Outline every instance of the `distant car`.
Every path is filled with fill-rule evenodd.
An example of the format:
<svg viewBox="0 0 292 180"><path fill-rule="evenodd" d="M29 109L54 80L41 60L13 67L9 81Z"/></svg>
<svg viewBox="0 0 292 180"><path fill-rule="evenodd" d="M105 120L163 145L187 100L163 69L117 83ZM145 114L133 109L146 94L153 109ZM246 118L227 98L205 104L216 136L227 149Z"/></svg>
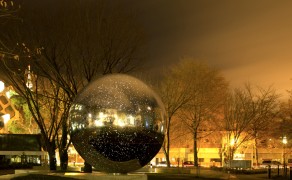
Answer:
<svg viewBox="0 0 292 180"><path fill-rule="evenodd" d="M167 167L167 165L166 161L161 161L163 162L158 162L156 165L156 167Z"/></svg>
<svg viewBox="0 0 292 180"><path fill-rule="evenodd" d="M264 160L260 166L260 168L268 168L270 166L272 168L279 168L277 167L282 168L283 168L283 166L280 162L276 161L268 160Z"/></svg>
<svg viewBox="0 0 292 180"><path fill-rule="evenodd" d="M158 162L156 165L156 167L167 167L167 162L165 161L161 161L163 162ZM170 167L175 167L175 165L171 164L170 163Z"/></svg>
<svg viewBox="0 0 292 180"><path fill-rule="evenodd" d="M183 167L194 167L194 162L192 161L187 161L183 162Z"/></svg>

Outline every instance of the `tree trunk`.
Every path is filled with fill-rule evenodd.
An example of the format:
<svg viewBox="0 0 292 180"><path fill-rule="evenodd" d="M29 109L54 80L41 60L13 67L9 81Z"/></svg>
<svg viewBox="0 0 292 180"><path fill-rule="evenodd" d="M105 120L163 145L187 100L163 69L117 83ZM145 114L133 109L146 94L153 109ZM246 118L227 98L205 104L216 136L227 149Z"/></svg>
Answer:
<svg viewBox="0 0 292 180"><path fill-rule="evenodd" d="M60 163L61 169L62 171L66 171L68 166L68 152L67 151L63 151L60 155Z"/></svg>
<svg viewBox="0 0 292 180"><path fill-rule="evenodd" d="M166 157L166 163L167 163L167 167L170 167L170 161L169 161L169 150L168 150L168 153L167 154L165 154L165 157ZM169 148L168 148L169 149Z"/></svg>
<svg viewBox="0 0 292 180"><path fill-rule="evenodd" d="M255 150L256 162L256 166L258 166L258 162L259 164L258 159L258 150L257 137L255 140ZM253 158L253 157L252 156L252 158Z"/></svg>
<svg viewBox="0 0 292 180"><path fill-rule="evenodd" d="M162 148L162 150L163 150L166 161L168 168L169 166L168 167L169 162L169 152L167 152L167 147L164 146L166 146L165 144Z"/></svg>
<svg viewBox="0 0 292 180"><path fill-rule="evenodd" d="M221 166L222 168L224 164L223 149L223 146L221 142L221 148L219 150L219 154Z"/></svg>
<svg viewBox="0 0 292 180"><path fill-rule="evenodd" d="M166 136L167 136L166 149L166 159L167 167L170 167L169 153L170 149L170 118L168 121L168 126Z"/></svg>
<svg viewBox="0 0 292 180"><path fill-rule="evenodd" d="M55 149L55 142L50 142L49 145L50 143L49 147L47 147L48 152L49 156L49 162L50 170L57 170L56 158L55 151L56 147Z"/></svg>
<svg viewBox="0 0 292 180"><path fill-rule="evenodd" d="M229 160L228 165L229 163L229 168L231 168L231 164L233 159L233 155L234 151L233 152L233 147L229 145Z"/></svg>
<svg viewBox="0 0 292 180"><path fill-rule="evenodd" d="M162 149L164 153L167 165L167 167L170 167L169 153L170 149L170 125L169 127L170 121L170 117L167 122L166 129L166 135L163 146L162 145Z"/></svg>
<svg viewBox="0 0 292 180"><path fill-rule="evenodd" d="M67 136L68 134L68 128L67 121L65 120L63 120L62 125L62 133L60 147L59 146L60 162L61 170L64 171L66 171L68 166L68 154L67 150L68 151L67 147L69 146L67 146L68 140ZM65 117L67 117L66 115Z"/></svg>
<svg viewBox="0 0 292 180"><path fill-rule="evenodd" d="M197 132L194 132L194 166L197 167L198 167L199 163L198 162L198 157L197 142Z"/></svg>
<svg viewBox="0 0 292 180"><path fill-rule="evenodd" d="M236 150L236 147L232 146L230 147L231 149L230 159L233 160L234 159L234 155Z"/></svg>

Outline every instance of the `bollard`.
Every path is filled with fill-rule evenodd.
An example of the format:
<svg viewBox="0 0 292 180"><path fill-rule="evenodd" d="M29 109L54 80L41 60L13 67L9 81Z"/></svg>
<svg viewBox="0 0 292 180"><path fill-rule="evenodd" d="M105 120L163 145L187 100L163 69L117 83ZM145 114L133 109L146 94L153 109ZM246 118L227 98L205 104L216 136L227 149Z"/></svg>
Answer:
<svg viewBox="0 0 292 180"><path fill-rule="evenodd" d="M271 179L271 167L272 166L268 165L268 179Z"/></svg>
<svg viewBox="0 0 292 180"><path fill-rule="evenodd" d="M277 170L278 174L276 175L280 176L280 168L278 164L277 168L278 166Z"/></svg>
<svg viewBox="0 0 292 180"><path fill-rule="evenodd" d="M292 180L292 167L290 167L290 180Z"/></svg>

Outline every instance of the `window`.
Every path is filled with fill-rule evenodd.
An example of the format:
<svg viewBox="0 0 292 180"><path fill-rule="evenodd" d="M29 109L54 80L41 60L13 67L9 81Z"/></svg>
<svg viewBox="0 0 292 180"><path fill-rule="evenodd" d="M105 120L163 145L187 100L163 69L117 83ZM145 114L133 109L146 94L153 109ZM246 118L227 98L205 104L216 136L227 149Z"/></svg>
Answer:
<svg viewBox="0 0 292 180"><path fill-rule="evenodd" d="M212 158L211 157L210 162L221 162L221 159L219 158Z"/></svg>
<svg viewBox="0 0 292 180"><path fill-rule="evenodd" d="M200 162L204 162L204 158L198 158L199 163Z"/></svg>

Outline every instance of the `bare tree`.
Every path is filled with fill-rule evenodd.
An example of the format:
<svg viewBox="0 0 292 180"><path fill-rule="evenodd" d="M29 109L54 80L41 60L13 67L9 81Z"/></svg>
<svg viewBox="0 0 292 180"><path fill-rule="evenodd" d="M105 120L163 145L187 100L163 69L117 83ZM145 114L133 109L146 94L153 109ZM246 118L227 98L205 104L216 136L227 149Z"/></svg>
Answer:
<svg viewBox="0 0 292 180"><path fill-rule="evenodd" d="M0 3L0 25L2 26L6 26L7 24L7 22L9 22L12 20L19 20L19 18L17 16L17 12L19 11L20 7L20 5L14 4L14 1L10 0L1 0ZM18 58L18 55L10 48L5 44L5 33L2 33L0 37L0 57L5 57L5 56L9 57Z"/></svg>
<svg viewBox="0 0 292 180"><path fill-rule="evenodd" d="M162 147L163 150L166 158L167 166L170 167L169 151L170 149L170 128L174 117L181 108L189 101L190 101L190 94L186 92L190 86L190 84L183 82L180 78L180 73L174 68L173 68L168 71L165 72L164 78L158 89L158 91L164 103L166 111L167 116L166 125L165 123L166 134L163 146Z"/></svg>
<svg viewBox="0 0 292 180"><path fill-rule="evenodd" d="M56 167L56 161L55 154L56 146L55 141L58 135L58 131L64 119L60 118L64 112L61 106L66 103L63 98L61 100L60 95L61 93L65 94L59 86L53 82L39 75L36 75L31 72L27 72L25 63L21 63L22 61L17 62L13 60L7 59L1 59L1 70L5 73L6 81L13 85L14 89L20 96L26 100L29 109L34 120L38 126L40 132L44 143L44 148L48 151L50 164L50 169L55 171Z"/></svg>
<svg viewBox="0 0 292 180"><path fill-rule="evenodd" d="M251 123L252 129L255 145L254 144L256 164L257 165L259 164L258 155L258 142L262 137L266 135L266 132L274 123L278 113L278 107L279 105L278 100L278 96L272 88L271 87L266 89L258 88L258 94L255 94L253 98L253 103L255 104L251 107L253 107L255 112L255 116L253 122ZM251 87L247 86L248 89L251 89Z"/></svg>
<svg viewBox="0 0 292 180"><path fill-rule="evenodd" d="M258 88L256 93L249 84L246 84L244 89L235 89L228 97L225 102L224 113L224 118L223 127L226 132L227 144L226 143L227 148L225 150L227 151L226 156L226 160L232 160L235 152L240 146L242 144L248 141L253 140L257 140L258 133L266 129L269 121L273 119L277 105L277 96L273 90L269 88L270 89L265 90Z"/></svg>
<svg viewBox="0 0 292 180"><path fill-rule="evenodd" d="M206 121L210 121L215 120L219 109L222 105L222 99L224 98L227 87L227 83L217 70L213 69L206 65L196 61L187 59L184 59L176 66L174 68L180 83L176 83L173 88L178 89L182 89L182 92L174 92L173 96L183 96L183 103L180 107L179 112L179 116L181 119L187 126L190 132L192 133L194 142L193 144L194 148L194 165L198 167L198 149L197 142L200 138L199 133L199 129L206 128ZM174 97L169 96L170 99ZM173 102L176 102L175 98Z"/></svg>
<svg viewBox="0 0 292 180"><path fill-rule="evenodd" d="M0 14L1 22L4 23L5 19L9 19L16 18L15 13L16 15L17 10L21 7L16 5L15 6L14 1L10 0L1 0L0 3Z"/></svg>
<svg viewBox="0 0 292 180"><path fill-rule="evenodd" d="M285 146L290 149L285 153L291 153L291 144L290 140L292 139L291 133L292 135L292 91L288 91L290 96L288 100L286 102L282 102L280 105L279 112L278 114L276 123L273 123L273 133L274 131L273 137L274 139L278 139L278 141L282 141L280 143L283 147L283 138L286 137L286 138L288 141L288 142ZM285 154L282 155L285 156Z"/></svg>
<svg viewBox="0 0 292 180"><path fill-rule="evenodd" d="M50 92L38 91L38 93L50 93L53 100L63 100L56 104L52 101L55 108L63 112L56 114L52 111L47 112L51 118L59 118L58 121L50 120L53 122L59 122L64 126L58 125L53 129L56 133L62 131L62 135L57 144L59 149L61 160L61 165L66 163L68 159L67 150L69 141L67 141L68 125L65 121L68 115L70 104L74 99L78 92L90 81L94 78L109 73L126 73L132 71L138 67L139 61L137 53L141 44L141 34L129 16L113 6L102 1L87 0L82 2L77 0L71 1L37 1L31 0L22 6L24 10L20 13L23 19L23 23L19 25L13 25L7 32L11 33L7 38L11 44L18 42L19 47L24 54L20 54L17 66L3 69L7 71L17 72L19 75L24 72L18 72L15 68L23 64L30 64L38 78L42 78L52 85ZM26 90L22 79L17 79L13 76L9 76L11 84L16 85L21 82L22 88ZM47 143L52 149L56 148L54 144ZM48 95L42 94L43 98ZM55 135L55 139L60 136ZM3 65L7 62L2 61Z"/></svg>

